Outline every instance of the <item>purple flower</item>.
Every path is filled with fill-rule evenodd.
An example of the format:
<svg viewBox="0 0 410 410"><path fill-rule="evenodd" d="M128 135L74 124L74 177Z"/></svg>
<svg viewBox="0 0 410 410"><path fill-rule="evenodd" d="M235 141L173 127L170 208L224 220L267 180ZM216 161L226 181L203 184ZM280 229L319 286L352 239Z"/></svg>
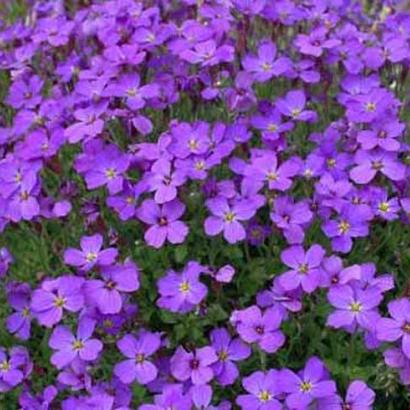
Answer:
<svg viewBox="0 0 410 410"><path fill-rule="evenodd" d="M354 380L348 387L345 401L338 395L331 396L318 400L318 410L341 410L345 409L356 410L372 410L375 398L375 394L362 380Z"/></svg>
<svg viewBox="0 0 410 410"><path fill-rule="evenodd" d="M280 373L276 370L272 369L265 373L261 371L256 371L249 376L244 378L242 382L243 388L250 394L240 395L237 397L236 402L241 408L243 410L280 410L283 408L281 403L277 400L280 396L281 390L279 386Z"/></svg>
<svg viewBox="0 0 410 410"><path fill-rule="evenodd" d="M237 331L242 340L248 343L257 343L261 349L269 353L274 353L285 343L285 335L279 330L283 317L279 309L275 308L267 308L264 313L256 306L252 306L243 310L235 312L234 317Z"/></svg>
<svg viewBox="0 0 410 410"><path fill-rule="evenodd" d="M291 65L291 61L287 58L282 58L276 59L277 50L276 45L269 41L265 41L260 44L258 48L258 52L257 56L246 55L242 61L242 64L245 70L253 75L256 81L263 82L267 81L274 76L276 77L281 75L289 69Z"/></svg>
<svg viewBox="0 0 410 410"><path fill-rule="evenodd" d="M31 292L30 286L26 283L12 283L7 286L7 299L9 304L15 311L7 317L6 322L7 330L22 340L28 340L30 336L31 324L31 312L30 308Z"/></svg>
<svg viewBox="0 0 410 410"><path fill-rule="evenodd" d="M313 111L305 110L306 102L306 97L303 91L297 90L287 92L285 97L278 99L275 104L276 108L284 115L291 118L296 121L316 122L317 118L317 114Z"/></svg>
<svg viewBox="0 0 410 410"><path fill-rule="evenodd" d="M86 362L95 360L103 348L103 344L98 339L92 338L95 326L95 321L85 317L80 319L76 336L65 326L57 326L54 330L49 340L49 345L53 350L57 350L51 355L51 363L58 369L62 369L74 361L80 359Z"/></svg>
<svg viewBox="0 0 410 410"><path fill-rule="evenodd" d="M62 319L64 309L73 312L77 312L83 308L84 304L83 285L85 279L66 275L54 280L48 280L44 281L41 287L33 292L31 303L31 309L34 315L41 325L48 327L52 327Z"/></svg>
<svg viewBox="0 0 410 410"><path fill-rule="evenodd" d="M220 196L207 200L207 206L213 215L206 218L204 225L206 234L210 236L215 236L222 232L223 232L224 237L231 245L246 238L246 232L241 222L248 220L255 214L256 210L254 206L248 201L235 200L229 203L227 199Z"/></svg>
<svg viewBox="0 0 410 410"><path fill-rule="evenodd" d="M285 237L289 244L299 244L303 242L304 236L304 226L312 220L313 214L310 209L308 203L304 200L294 204L290 197L286 196L278 197L273 203L273 209L270 215L270 217L276 226L282 230Z"/></svg>
<svg viewBox="0 0 410 410"><path fill-rule="evenodd" d="M0 392L4 393L12 389L18 385L31 373L32 367L27 350L23 347L18 346L10 349L8 354L4 348L0 347Z"/></svg>
<svg viewBox="0 0 410 410"><path fill-rule="evenodd" d="M192 64L201 63L202 67L213 66L222 62L231 62L234 58L234 47L227 45L223 45L218 47L214 40L211 39L200 43L195 44L192 50L185 50L180 53L179 57L184 60Z"/></svg>
<svg viewBox="0 0 410 410"><path fill-rule="evenodd" d="M106 110L106 104L100 104L96 106L92 106L74 111L74 117L78 122L75 123L66 128L64 134L68 139L69 142L74 144L86 138L89 139L98 136L102 131L104 127L104 121L100 117Z"/></svg>
<svg viewBox="0 0 410 410"><path fill-rule="evenodd" d="M400 143L397 139L403 132L405 128L405 125L393 118L376 122L371 124L371 129L363 130L358 133L357 139L364 150L370 150L379 147L387 151L398 151L400 147Z"/></svg>
<svg viewBox="0 0 410 410"><path fill-rule="evenodd" d="M363 237L367 236L369 231L368 224L368 215L352 206L348 205L348 206L343 207L341 212L337 219L330 219L321 226L325 234L332 239L332 249L341 252L346 253L351 250L353 243L352 238L359 237Z"/></svg>
<svg viewBox="0 0 410 410"><path fill-rule="evenodd" d="M237 367L234 363L236 361L244 360L250 356L251 352L250 348L238 338L234 339L231 338L228 331L224 328L213 329L210 336L212 345L218 357L217 361L213 366L214 373L218 382L223 386L229 385L233 384L240 374Z"/></svg>
<svg viewBox="0 0 410 410"><path fill-rule="evenodd" d="M9 218L15 222L22 220L20 219L29 220L40 214L40 206L37 198L38 192L38 179L36 173L32 172L29 172L20 178L18 189L11 198L8 204L7 211Z"/></svg>
<svg viewBox="0 0 410 410"><path fill-rule="evenodd" d="M309 55L316 57L320 57L325 49L331 49L337 46L341 43L339 39L326 38L327 32L326 28L320 27L311 32L309 35L304 34L300 34L296 37L295 42L296 46L302 54Z"/></svg>
<svg viewBox="0 0 410 410"><path fill-rule="evenodd" d="M102 314L115 314L121 311L123 304L122 292L127 293L135 292L139 287L138 270L134 263L129 261L123 265L116 265L104 267L101 270L101 274L102 280L96 279L88 280L85 284L84 291L88 300L97 306L99 310Z"/></svg>
<svg viewBox="0 0 410 410"><path fill-rule="evenodd" d="M328 373L322 361L316 357L313 357L308 360L304 369L298 374L295 373L288 369L281 370L279 377L279 386L282 391L287 394L286 400L286 404L289 408L304 409L308 409L310 404L315 400L335 395L336 393L336 386L334 382L328 379Z"/></svg>
<svg viewBox="0 0 410 410"><path fill-rule="evenodd" d="M139 407L139 410L165 410L174 408L180 410L192 410L192 401L190 395L183 393L183 386L180 384L171 384L165 386L161 393L161 394L155 396L154 400L155 404L144 404Z"/></svg>
<svg viewBox="0 0 410 410"><path fill-rule="evenodd" d="M119 193L123 188L123 182L124 180L123 175L129 167L130 159L128 155L122 153L116 145L110 145L95 156L92 162L92 166L87 170L84 176L87 185L87 189L91 190L105 185L111 195Z"/></svg>
<svg viewBox="0 0 410 410"><path fill-rule="evenodd" d="M13 82L10 88L9 93L7 97L6 102L16 109L25 108L33 108L37 106L42 100L41 91L44 83L38 76L34 75L26 79L20 78Z"/></svg>
<svg viewBox="0 0 410 410"><path fill-rule="evenodd" d="M261 131L262 131L262 138L267 141L275 141L279 139L281 134L293 129L293 122L282 122L282 116L280 112L276 110L272 110L263 115L257 114L251 118L251 123L253 127Z"/></svg>
<svg viewBox="0 0 410 410"><path fill-rule="evenodd" d="M90 270L95 266L106 266L113 263L118 253L117 249L113 248L109 248L101 250L103 243L103 237L99 234L91 236L83 236L80 242L81 250L70 248L66 249L64 256L64 262L68 265L75 266L86 272Z"/></svg>
<svg viewBox="0 0 410 410"><path fill-rule="evenodd" d="M376 309L383 298L382 294L378 288L373 286L363 289L356 285L339 285L331 287L327 295L329 303L337 309L327 317L327 325L336 328L344 328L351 332L355 331L357 325L366 330L373 330L380 316Z"/></svg>
<svg viewBox="0 0 410 410"><path fill-rule="evenodd" d="M275 190L284 191L290 188L292 184L292 178L298 174L300 167L298 161L291 159L282 163L281 165L278 165L278 161L274 152L267 152L252 159L252 163L245 168L245 180L250 180L255 186L260 187L265 183L267 183L270 190Z"/></svg>
<svg viewBox="0 0 410 410"><path fill-rule="evenodd" d="M154 354L160 348L161 340L159 334L141 330L136 337L128 333L117 342L117 347L127 359L115 365L114 373L123 383L128 384L132 383L136 381L140 384L144 385L151 382L157 377L158 371L156 367L148 358Z"/></svg>
<svg viewBox="0 0 410 410"><path fill-rule="evenodd" d="M183 242L188 234L189 229L185 223L178 220L183 214L185 211L185 205L177 199L167 202L161 206L157 204L154 200L146 199L141 205L136 214L138 218L146 224L151 225L145 233L144 238L147 244L155 248L161 248L166 241L170 242L172 244L178 244Z"/></svg>
<svg viewBox="0 0 410 410"><path fill-rule="evenodd" d="M377 322L376 331L377 338L381 341L387 341L391 342L401 340L401 348L406 357L410 360L410 301L406 298L391 301L388 305L388 309L389 313L392 318L382 318Z"/></svg>
<svg viewBox="0 0 410 410"><path fill-rule="evenodd" d="M355 182L359 184L366 184L373 180L376 175L380 172L392 181L402 181L405 177L406 166L397 159L397 155L390 152L386 152L377 150L371 152L361 150L356 153L355 160L357 165L350 170L350 178Z"/></svg>
<svg viewBox="0 0 410 410"><path fill-rule="evenodd" d="M107 86L103 93L106 96L125 97L127 106L134 111L144 107L147 99L158 97L160 92L159 84L148 84L140 87L140 78L138 74L126 74L120 78L118 82Z"/></svg>
<svg viewBox="0 0 410 410"><path fill-rule="evenodd" d="M286 290L290 290L297 289L300 285L306 293L312 293L319 285L322 273L321 264L326 251L319 245L313 245L305 252L302 246L297 245L286 249L281 254L281 261L292 269L280 275L279 280L280 285Z"/></svg>
<svg viewBox="0 0 410 410"><path fill-rule="evenodd" d="M179 381L184 381L191 380L192 384L197 385L205 384L212 380L214 376L214 373L211 366L218 360L217 356L213 348L209 346L204 346L206 347L198 348L193 352L188 352L182 347L178 347L171 359L170 365L172 375Z"/></svg>
<svg viewBox="0 0 410 410"><path fill-rule="evenodd" d="M14 262L14 258L13 257L10 253L7 248L3 247L1 248L0 249L0 279L4 278L6 275L10 265Z"/></svg>
<svg viewBox="0 0 410 410"><path fill-rule="evenodd" d="M177 196L177 188L186 182L186 174L178 170L172 171L170 161L166 159L160 159L154 163L147 177L148 188L150 192L155 192L154 199L159 205L174 200Z"/></svg>
<svg viewBox="0 0 410 410"><path fill-rule="evenodd" d="M206 270L196 262L189 262L182 272L178 273L172 270L168 271L165 277L158 280L158 289L161 296L157 301L157 305L162 308L174 312L185 313L192 310L206 297L208 290L206 286L199 281L200 274Z"/></svg>

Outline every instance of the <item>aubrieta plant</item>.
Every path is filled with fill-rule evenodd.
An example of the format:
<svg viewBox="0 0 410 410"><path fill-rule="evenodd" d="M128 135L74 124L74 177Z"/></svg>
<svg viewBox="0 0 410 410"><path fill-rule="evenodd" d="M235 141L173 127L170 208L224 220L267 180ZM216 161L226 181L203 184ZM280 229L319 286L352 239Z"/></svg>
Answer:
<svg viewBox="0 0 410 410"><path fill-rule="evenodd" d="M0 2L0 338L0 409L10 410L404 410L410 407L410 153L408 126L410 119L410 8L406 0L19 0Z"/></svg>

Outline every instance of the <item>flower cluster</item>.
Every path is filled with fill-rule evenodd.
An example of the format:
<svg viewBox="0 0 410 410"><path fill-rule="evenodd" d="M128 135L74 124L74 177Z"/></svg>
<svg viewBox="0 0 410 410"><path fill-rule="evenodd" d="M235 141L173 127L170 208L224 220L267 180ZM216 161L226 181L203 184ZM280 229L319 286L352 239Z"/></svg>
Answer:
<svg viewBox="0 0 410 410"><path fill-rule="evenodd" d="M410 145L406 138L410 73L410 15L397 0L367 2L356 0L193 0L171 1L101 0L48 0L29 2L24 18L0 24L0 232L5 246L0 249L1 298L8 302L0 312L5 331L0 331L0 393L21 410L51 409L152 410L234 409L253 410L363 410L383 407L383 399L410 382L410 315L409 282L398 274L407 267L403 251L409 239L395 239L396 249L385 250L389 238L400 237L410 222ZM378 363L381 373L361 371L366 354ZM397 286L400 298L387 296Z"/></svg>

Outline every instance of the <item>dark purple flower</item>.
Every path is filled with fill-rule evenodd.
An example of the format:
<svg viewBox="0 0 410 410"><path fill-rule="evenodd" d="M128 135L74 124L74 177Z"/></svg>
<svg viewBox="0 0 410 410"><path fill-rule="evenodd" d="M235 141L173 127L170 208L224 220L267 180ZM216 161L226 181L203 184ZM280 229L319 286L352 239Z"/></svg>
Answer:
<svg viewBox="0 0 410 410"><path fill-rule="evenodd" d="M217 361L217 356L213 348L209 346L204 346L206 347L198 348L193 352L188 352L182 347L178 347L171 359L171 363L170 363L172 375L179 381L185 381L190 380L195 385L200 385L205 384L212 380L214 376L214 373L211 366Z"/></svg>
<svg viewBox="0 0 410 410"><path fill-rule="evenodd" d="M96 305L102 314L115 314L121 311L123 304L123 300L122 293L129 293L137 291L139 287L138 271L136 265L132 262L128 261L122 265L114 265L101 268L101 274L102 280L96 279L91 279L85 282L84 292L88 301Z"/></svg>
<svg viewBox="0 0 410 410"><path fill-rule="evenodd" d="M269 353L274 353L285 343L285 335L279 330L283 317L281 311L276 308L267 308L264 313L256 306L251 306L251 307L235 312L231 319L235 321L236 328L238 333L243 340L248 343L257 343L261 349Z"/></svg>
<svg viewBox="0 0 410 410"><path fill-rule="evenodd" d="M173 200L162 205L157 204L154 200L147 199L141 204L136 213L137 217L146 224L151 225L144 234L144 238L147 244L155 248L161 248L166 241L170 242L172 244L178 244L183 242L188 234L189 229L187 225L179 219L185 211L185 205L177 199Z"/></svg>

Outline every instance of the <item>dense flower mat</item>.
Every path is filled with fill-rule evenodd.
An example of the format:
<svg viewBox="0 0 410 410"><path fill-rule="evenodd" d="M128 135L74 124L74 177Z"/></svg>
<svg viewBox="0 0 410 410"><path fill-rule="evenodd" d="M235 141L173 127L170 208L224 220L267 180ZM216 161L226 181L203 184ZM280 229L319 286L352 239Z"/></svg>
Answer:
<svg viewBox="0 0 410 410"><path fill-rule="evenodd" d="M217 409L404 410L410 407L410 259L410 158L406 123L409 119L410 16L405 2L341 0L93 0L3 1L0 31L0 281L0 408L34 410L166 410Z"/></svg>

